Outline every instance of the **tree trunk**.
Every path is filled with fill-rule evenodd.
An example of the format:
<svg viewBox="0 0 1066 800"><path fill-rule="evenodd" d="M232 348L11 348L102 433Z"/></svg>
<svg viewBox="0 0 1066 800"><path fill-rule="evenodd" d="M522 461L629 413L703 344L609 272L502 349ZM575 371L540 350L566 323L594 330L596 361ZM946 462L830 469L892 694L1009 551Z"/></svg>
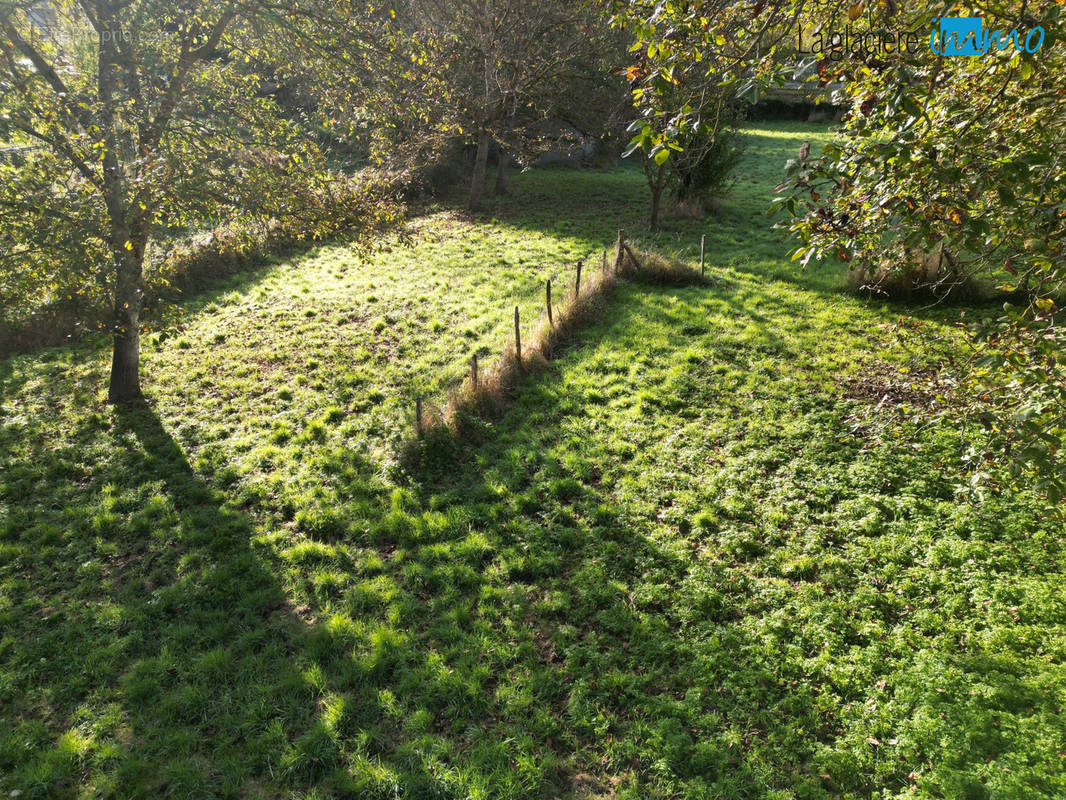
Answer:
<svg viewBox="0 0 1066 800"><path fill-rule="evenodd" d="M488 153L491 140L489 130L496 114L495 97L495 61L491 34L486 26L482 31L481 41L484 48L484 105L481 126L479 133L468 207L472 213L481 210L485 189Z"/></svg>
<svg viewBox="0 0 1066 800"><path fill-rule="evenodd" d="M485 187L487 168L487 162L490 139L488 129L482 129L479 135L468 206L469 211L475 212L481 210Z"/></svg>
<svg viewBox="0 0 1066 800"><path fill-rule="evenodd" d="M509 187L509 172L508 168L511 160L509 152L504 147L500 146L499 151L495 187L495 193L498 195L507 195Z"/></svg>
<svg viewBox="0 0 1066 800"><path fill-rule="evenodd" d="M101 123L105 146L102 155L104 174L103 192L110 225L110 245L115 272L112 366L107 400L112 403L125 403L141 397L139 379L139 316L143 295L141 283L144 253L147 240L147 224L134 218L127 196L124 163L119 157L134 151L129 140L121 138L117 104L114 99L116 82L115 67L119 60L115 43L119 40L113 36L101 37L98 58L98 91L104 110ZM107 20L107 27L113 33L119 29L114 18Z"/></svg>
<svg viewBox="0 0 1066 800"><path fill-rule="evenodd" d="M139 378L139 312L127 312L115 332L113 344L113 355L108 396L108 403L123 403L132 401L141 397Z"/></svg>
<svg viewBox="0 0 1066 800"><path fill-rule="evenodd" d="M114 313L113 354L108 395L109 403L123 403L141 398L139 378L139 314L143 296L141 285L143 246L137 244L132 252L125 253L118 260Z"/></svg>
<svg viewBox="0 0 1066 800"><path fill-rule="evenodd" d="M666 163L658 166L656 171L654 180L649 179L649 186L651 190L650 226L652 231L657 231L661 228L659 219L660 213L661 198L664 186Z"/></svg>

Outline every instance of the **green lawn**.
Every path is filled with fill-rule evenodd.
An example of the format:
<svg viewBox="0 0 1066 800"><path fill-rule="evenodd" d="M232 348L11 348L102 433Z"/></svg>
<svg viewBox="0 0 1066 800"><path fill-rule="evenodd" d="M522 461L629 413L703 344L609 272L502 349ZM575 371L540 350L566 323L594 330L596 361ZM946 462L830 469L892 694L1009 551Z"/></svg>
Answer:
<svg viewBox="0 0 1066 800"><path fill-rule="evenodd" d="M474 222L446 208L417 220L412 241L365 260L335 245L239 279L187 304L182 330L145 346L146 407L118 412L102 403L107 350L53 350L0 363L0 797L483 798L1050 798L1066 796L1066 585L1063 530L1029 494L960 492L965 434L952 425L917 426L907 418L926 398L908 383L931 357L912 332L916 324L951 341L958 312L874 305L842 294L839 264L799 271L763 214L785 158L825 129L777 125L754 131L739 183L718 218L670 221L663 235L646 235L644 180L638 171L538 171L515 177L514 192ZM516 301L531 326L548 276L569 280L573 262L608 246L620 226L645 246L695 262L703 231L716 286L669 289L624 284L605 313L547 371L524 380L508 413L462 447L435 449L418 473L396 463L417 393L440 400L473 351L491 358L506 341Z"/></svg>

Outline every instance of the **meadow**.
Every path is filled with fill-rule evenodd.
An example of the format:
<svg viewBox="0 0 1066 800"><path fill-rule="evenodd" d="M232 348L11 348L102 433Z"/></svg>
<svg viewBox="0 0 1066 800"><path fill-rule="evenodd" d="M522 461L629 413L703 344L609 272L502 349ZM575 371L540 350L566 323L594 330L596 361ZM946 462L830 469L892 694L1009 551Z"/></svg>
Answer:
<svg viewBox="0 0 1066 800"><path fill-rule="evenodd" d="M121 409L105 405L106 341L0 361L0 797L359 798L1023 798L1066 797L1066 607L1063 527L1032 494L1000 489L994 462L975 485L962 460L975 432L930 415L939 400L919 377L965 347L955 323L981 309L895 305L846 295L842 264L795 265L764 213L785 161L807 140L825 141L825 127L777 124L752 128L739 181L720 212L703 220L671 219L658 236L646 233L646 187L639 171L541 169L515 176L510 194L473 219L444 202L413 220L410 237L369 256L338 242L239 276L183 305L180 324L145 339L145 404ZM603 314L544 370L521 381L507 410L460 442L434 442L415 466L398 457L412 430L414 397L442 400L475 352L489 363L509 339L514 304L532 326L549 276L567 286L579 258L595 267L621 227L642 247L695 265L704 233L711 286L672 288L622 283Z"/></svg>

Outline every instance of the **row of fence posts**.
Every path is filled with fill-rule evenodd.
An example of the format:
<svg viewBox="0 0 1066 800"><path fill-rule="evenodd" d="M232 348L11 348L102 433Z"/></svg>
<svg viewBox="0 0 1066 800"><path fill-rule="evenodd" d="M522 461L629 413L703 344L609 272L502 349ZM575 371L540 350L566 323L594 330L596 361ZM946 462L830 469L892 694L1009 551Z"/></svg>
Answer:
<svg viewBox="0 0 1066 800"><path fill-rule="evenodd" d="M516 362L522 367L522 356L519 305L514 307L514 329ZM554 328L552 305L552 278L547 278L545 290L545 299L548 324ZM424 435L423 416L423 398L419 394L416 398L416 427L417 433L420 438ZM615 269L620 263L623 250L629 251L624 239L624 230L619 229L617 235ZM475 352L470 359L470 375L472 387L476 393L478 387L478 358ZM583 260L579 260L576 265L576 272L574 290L574 301L579 300ZM701 235L700 248L700 272L702 278L705 274L706 235ZM607 250L603 249L601 270L606 274L607 268Z"/></svg>

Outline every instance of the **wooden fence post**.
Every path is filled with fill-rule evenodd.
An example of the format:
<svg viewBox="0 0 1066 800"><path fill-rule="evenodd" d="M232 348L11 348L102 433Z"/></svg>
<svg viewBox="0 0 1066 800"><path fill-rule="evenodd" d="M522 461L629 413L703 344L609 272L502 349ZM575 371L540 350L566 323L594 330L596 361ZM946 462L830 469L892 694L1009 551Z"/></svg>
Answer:
<svg viewBox="0 0 1066 800"><path fill-rule="evenodd" d="M602 272L605 274L607 271L607 251L605 248L603 252L602 263Z"/></svg>
<svg viewBox="0 0 1066 800"><path fill-rule="evenodd" d="M575 288L574 295L575 301L579 298L580 290L581 276L583 263L579 260L577 263L576 270Z"/></svg>
<svg viewBox="0 0 1066 800"><path fill-rule="evenodd" d="M624 239L624 230L619 229L617 233L616 252L614 267L616 275L620 270L623 257Z"/></svg>
<svg viewBox="0 0 1066 800"><path fill-rule="evenodd" d="M546 282L546 308L548 320L551 327L554 327L552 312L551 293L551 279L549 278Z"/></svg>
<svg viewBox="0 0 1066 800"><path fill-rule="evenodd" d="M422 407L422 396L418 395L416 398L416 429L418 437L422 438L424 431L423 432Z"/></svg>
<svg viewBox="0 0 1066 800"><path fill-rule="evenodd" d="M522 366L521 339L520 334L519 311L519 307L515 305L514 314L515 343L516 351L516 357L518 365Z"/></svg>
<svg viewBox="0 0 1066 800"><path fill-rule="evenodd" d="M700 271L702 277L705 273L705 254L706 234L701 235L700 254Z"/></svg>
<svg viewBox="0 0 1066 800"><path fill-rule="evenodd" d="M471 375L472 387L476 393L478 386L478 358L475 352L471 357L470 361L471 365Z"/></svg>

